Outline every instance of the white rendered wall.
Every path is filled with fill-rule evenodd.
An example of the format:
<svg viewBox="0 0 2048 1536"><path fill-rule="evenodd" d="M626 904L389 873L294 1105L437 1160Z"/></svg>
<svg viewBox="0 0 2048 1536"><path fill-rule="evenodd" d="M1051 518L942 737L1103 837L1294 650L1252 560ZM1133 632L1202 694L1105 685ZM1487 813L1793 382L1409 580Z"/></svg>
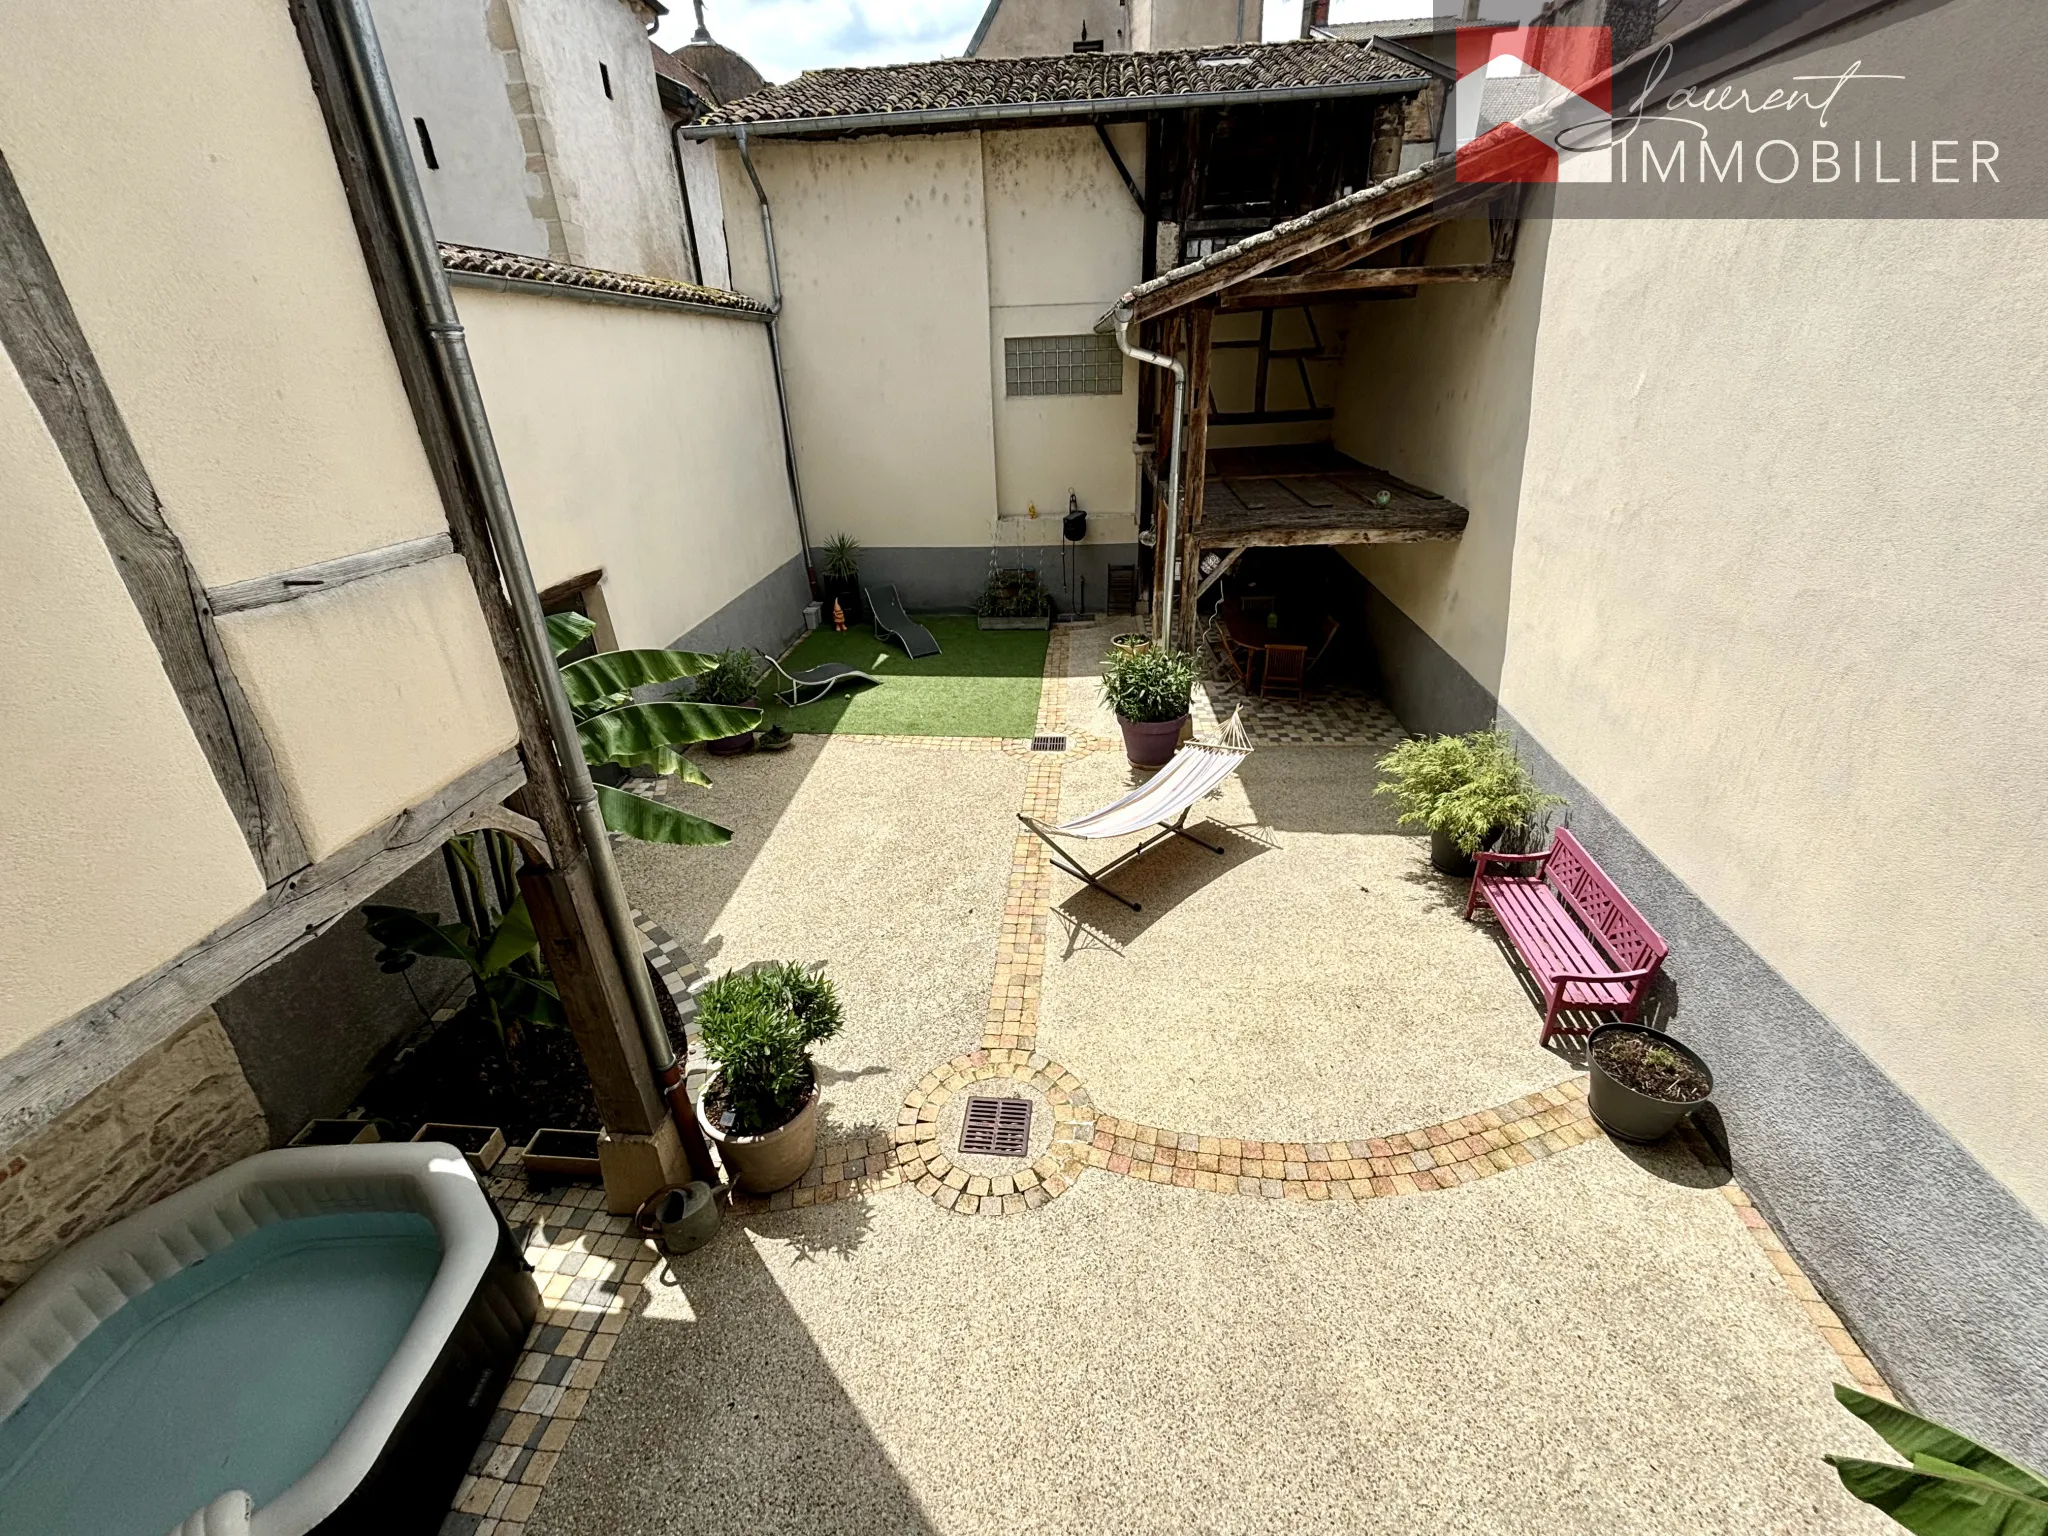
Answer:
<svg viewBox="0 0 2048 1536"><path fill-rule="evenodd" d="M1121 395L1006 396L1003 345L1006 337L1089 333L1115 300L1142 277L1143 218L1093 128L1057 128L982 135L989 283L989 334L997 490L1002 545L1057 545L1070 490L1090 513L1089 542L1130 543L1136 539L1136 466L1131 447L1136 421L1138 365L1126 361ZM1136 124L1111 130L1127 167L1143 187L1143 132ZM1033 503L1042 515L1034 522L1025 515Z"/></svg>
<svg viewBox="0 0 2048 1536"><path fill-rule="evenodd" d="M456 292L538 584L544 587L601 567L606 605L620 646L663 646L680 637L799 554L764 325L538 295L462 288ZM786 616L793 632L801 614Z"/></svg>
<svg viewBox="0 0 2048 1536"><path fill-rule="evenodd" d="M0 521L0 680L0 775L11 803L0 837L0 1051L7 1051L162 963L224 922L261 894L264 883L100 535L13 364L0 352L0 477L8 502Z"/></svg>
<svg viewBox="0 0 2048 1536"><path fill-rule="evenodd" d="M980 134L956 133L811 144L756 142L750 149L772 202L786 305L783 326L791 409L812 536L819 542L844 531L871 547L988 546L996 503L989 328L989 291ZM719 150L735 288L762 297L770 290L754 194L735 151L722 142Z"/></svg>
<svg viewBox="0 0 2048 1536"><path fill-rule="evenodd" d="M682 280L690 278L681 229L681 206L666 118L660 107L642 12L624 0L516 0L518 41L528 83L550 126L549 166L572 262L604 269ZM609 75L611 96L605 95L604 76Z"/></svg>
<svg viewBox="0 0 2048 1536"><path fill-rule="evenodd" d="M371 288L322 117L288 12L255 0L139 10L112 30L94 12L7 0L0 10L0 142L173 529L204 584L215 587L446 531L447 523ZM316 859L510 744L514 736L506 693L472 589L439 573L422 586L365 581L315 600L322 616L224 618L220 628L285 774L292 805ZM308 643L304 632L325 625L355 644ZM72 599L60 585L39 600L60 613ZM449 686L421 689L418 678L439 673ZM175 842L183 834L167 822L155 834Z"/></svg>
<svg viewBox="0 0 2048 1536"><path fill-rule="evenodd" d="M528 154L508 91L507 56L514 46L511 0L372 0L375 21L437 237L443 240L541 257L552 255L547 220L536 211L544 177L528 168ZM415 120L426 123L439 168L427 166Z"/></svg>

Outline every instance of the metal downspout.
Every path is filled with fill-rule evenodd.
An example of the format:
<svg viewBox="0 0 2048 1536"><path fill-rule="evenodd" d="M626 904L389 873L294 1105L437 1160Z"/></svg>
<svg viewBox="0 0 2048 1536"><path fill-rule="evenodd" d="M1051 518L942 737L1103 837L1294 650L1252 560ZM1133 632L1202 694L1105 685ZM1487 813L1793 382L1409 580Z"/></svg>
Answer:
<svg viewBox="0 0 2048 1536"><path fill-rule="evenodd" d="M1130 318L1129 305L1120 302L1115 309L1115 336L1120 352L1138 362L1172 370L1175 380L1169 450L1166 523L1163 531L1165 558L1162 562L1162 598L1156 618L1156 632L1164 643L1171 644L1174 587L1178 564L1177 541L1186 376L1186 366L1177 359L1133 346L1127 335Z"/></svg>
<svg viewBox="0 0 2048 1536"><path fill-rule="evenodd" d="M687 1148L697 1139L682 1068L656 1003L629 901L620 879L571 707L553 657L535 584L468 350L403 130L392 86L367 0L332 0L343 46L379 173L392 200L398 233L432 353L448 394L464 458L475 477L526 665L543 703L571 809L581 832L607 932L629 993L645 1049Z"/></svg>
<svg viewBox="0 0 2048 1536"><path fill-rule="evenodd" d="M735 135L738 152L756 193L771 287L770 316L767 329L776 388L788 478L806 571L813 596L821 591L812 559L812 548L800 485L797 456L792 431L779 327L783 296L770 202L751 158L746 129L742 125Z"/></svg>

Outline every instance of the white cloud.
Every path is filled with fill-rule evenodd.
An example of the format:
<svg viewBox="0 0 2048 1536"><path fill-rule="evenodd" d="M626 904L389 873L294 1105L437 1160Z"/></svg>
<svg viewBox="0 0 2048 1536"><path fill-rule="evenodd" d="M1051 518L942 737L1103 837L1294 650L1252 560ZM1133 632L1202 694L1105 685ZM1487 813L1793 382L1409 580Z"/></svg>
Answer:
<svg viewBox="0 0 2048 1536"><path fill-rule="evenodd" d="M788 80L806 69L909 62L962 54L982 12L985 0L710 0L706 7L706 25L715 39L745 56L770 80ZM674 48L688 41L696 25L688 0L666 0L671 9L654 37L663 47Z"/></svg>

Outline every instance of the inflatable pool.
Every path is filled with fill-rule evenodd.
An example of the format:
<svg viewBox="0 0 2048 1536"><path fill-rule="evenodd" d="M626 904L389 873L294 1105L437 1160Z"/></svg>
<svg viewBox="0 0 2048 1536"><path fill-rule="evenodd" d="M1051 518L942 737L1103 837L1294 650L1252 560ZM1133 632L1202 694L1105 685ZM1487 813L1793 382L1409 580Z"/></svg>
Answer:
<svg viewBox="0 0 2048 1536"><path fill-rule="evenodd" d="M502 1220L456 1148L411 1143L287 1149L257 1155L109 1227L55 1258L0 1307L0 1536L294 1536L437 1531L539 1308L536 1287Z"/></svg>

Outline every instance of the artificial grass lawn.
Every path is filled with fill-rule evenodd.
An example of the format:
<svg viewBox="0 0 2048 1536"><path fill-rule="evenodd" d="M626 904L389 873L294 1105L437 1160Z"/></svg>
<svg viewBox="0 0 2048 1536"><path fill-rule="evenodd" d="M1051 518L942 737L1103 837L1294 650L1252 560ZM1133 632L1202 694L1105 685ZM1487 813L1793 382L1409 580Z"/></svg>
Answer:
<svg viewBox="0 0 2048 1536"><path fill-rule="evenodd" d="M830 660L854 665L884 680L877 685L846 683L826 698L794 709L770 703L766 718L793 732L1028 738L1034 732L1049 634L1045 631L980 631L973 616L917 615L941 646L941 654L913 661L892 644L878 639L866 623L852 625L842 634L824 626L805 637L781 663L794 673Z"/></svg>

